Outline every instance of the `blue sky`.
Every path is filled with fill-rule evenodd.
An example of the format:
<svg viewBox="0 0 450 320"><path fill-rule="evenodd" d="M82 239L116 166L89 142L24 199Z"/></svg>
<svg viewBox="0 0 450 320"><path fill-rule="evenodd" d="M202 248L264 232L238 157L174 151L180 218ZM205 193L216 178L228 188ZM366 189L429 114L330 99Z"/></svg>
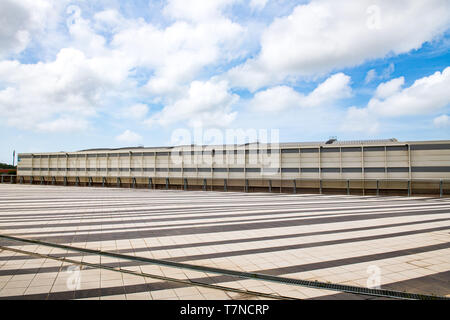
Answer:
<svg viewBox="0 0 450 320"><path fill-rule="evenodd" d="M173 144L173 134L178 129L278 129L281 141L321 141L335 135L341 140L395 138L402 140L429 140L450 139L450 3L445 0L369 0L334 1L330 0L295 1L283 0L219 0L97 1L5 0L0 3L0 157L1 162L12 163L12 151L24 152L72 151L96 147L152 146Z"/></svg>

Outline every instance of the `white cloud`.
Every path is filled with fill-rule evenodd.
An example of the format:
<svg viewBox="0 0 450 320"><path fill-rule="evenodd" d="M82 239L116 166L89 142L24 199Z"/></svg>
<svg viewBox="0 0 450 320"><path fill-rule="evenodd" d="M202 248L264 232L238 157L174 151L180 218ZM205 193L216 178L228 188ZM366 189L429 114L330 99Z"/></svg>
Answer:
<svg viewBox="0 0 450 320"><path fill-rule="evenodd" d="M439 128L445 128L450 127L450 117L447 115L445 114L435 118L433 121L434 125Z"/></svg>
<svg viewBox="0 0 450 320"><path fill-rule="evenodd" d="M300 107L301 102L304 100L304 96L296 91L292 88L287 86L277 86L263 91L257 92L254 97L250 102L249 105L251 109L257 112L277 112L282 110L291 108Z"/></svg>
<svg viewBox="0 0 450 320"><path fill-rule="evenodd" d="M287 86L277 86L263 91L257 92L249 104L251 108L256 111L271 112L277 112L282 110L291 108L312 107L322 106L328 103L333 103L341 99L350 97L352 93L350 86L351 78L341 72L330 77L315 88L312 92L307 95L304 95Z"/></svg>
<svg viewBox="0 0 450 320"><path fill-rule="evenodd" d="M212 1L196 0L190 0L188 6L185 0L169 0L163 12L168 16L175 19L184 19L192 21L209 20L213 20L221 15L222 10L227 6L231 5L231 4L237 0L216 0Z"/></svg>
<svg viewBox="0 0 450 320"><path fill-rule="evenodd" d="M184 93L183 97L164 107L162 111L154 115L147 120L147 124L152 125L157 124L163 126L182 121L187 121L190 126L227 126L235 119L236 113L232 111L232 106L238 101L239 96L232 94L228 91L228 84L224 81L210 81L193 81L190 85L188 90Z"/></svg>
<svg viewBox="0 0 450 320"><path fill-rule="evenodd" d="M107 49L105 47L106 40L101 36L95 33L95 32L91 26L90 20L83 19L81 16L81 9L75 5L71 5L66 9L66 13L69 15L67 21L67 26L72 39L71 43L71 47L75 48L81 51L85 54L89 56L97 56L105 53Z"/></svg>
<svg viewBox="0 0 450 320"><path fill-rule="evenodd" d="M163 29L139 20L114 35L112 42L113 48L123 56L132 60L134 65L152 70L154 75L149 80L146 87L149 93L158 96L164 95L170 97L179 95L183 88L196 78L203 69L208 66L229 61L240 55L241 37L245 30L238 24L221 16L216 16L215 19L195 21L177 21ZM191 7L191 3L188 7L183 1L183 8ZM214 3L213 0L206 3Z"/></svg>
<svg viewBox="0 0 450 320"><path fill-rule="evenodd" d="M138 120L144 120L144 119L148 112L148 106L144 104L136 104L129 107L123 109L120 115L123 117Z"/></svg>
<svg viewBox="0 0 450 320"><path fill-rule="evenodd" d="M254 10L260 10L264 9L268 1L269 0L251 0L250 3L250 7Z"/></svg>
<svg viewBox="0 0 450 320"><path fill-rule="evenodd" d="M38 131L51 132L77 132L88 129L88 124L87 120L83 119L78 119L70 118L64 115L63 117L53 120L45 122L40 122L36 124L36 128Z"/></svg>
<svg viewBox="0 0 450 320"><path fill-rule="evenodd" d="M334 101L344 98L349 98L352 94L350 85L351 79L350 77L342 73L338 73L329 77L326 81L320 84L307 98L306 104L308 105L315 106Z"/></svg>
<svg viewBox="0 0 450 320"><path fill-rule="evenodd" d="M367 84L375 80L382 80L389 79L394 71L395 71L395 66L392 62L388 67L384 69L380 75L379 76L375 69L372 69L368 71L366 75L365 82Z"/></svg>
<svg viewBox="0 0 450 320"><path fill-rule="evenodd" d="M375 69L372 69L368 71L366 75L365 82L366 84L371 82L377 78L378 77L377 73Z"/></svg>
<svg viewBox="0 0 450 320"><path fill-rule="evenodd" d="M116 137L116 140L121 143L128 143L132 144L141 142L142 140L142 136L134 132L129 130L125 130L124 132Z"/></svg>
<svg viewBox="0 0 450 320"><path fill-rule="evenodd" d="M450 66L442 72L437 72L430 76L417 79L411 86L404 88L405 81L404 77L397 78L381 84L377 87L374 95L365 108L361 108L351 107L347 109L345 119L340 128L342 131L353 132L361 132L376 133L380 126L380 120L386 121L389 118L403 116L426 115L431 115L450 104L450 93L448 89L450 86ZM448 115L444 115L435 118L433 122L436 127L445 127L450 123Z"/></svg>
<svg viewBox="0 0 450 320"><path fill-rule="evenodd" d="M404 84L405 82L404 76L399 78L393 79L387 82L383 83L380 84L377 88L375 93L375 97L380 99L384 99L389 97L399 92Z"/></svg>
<svg viewBox="0 0 450 320"><path fill-rule="evenodd" d="M339 68L357 66L371 59L382 58L392 53L399 54L420 48L425 42L430 41L441 35L448 29L450 22L450 2L446 0L400 0L396 1L384 0L351 0L344 3L332 0L314 0L308 3L297 6L289 16L278 18L264 31L261 40L261 50L258 56L236 67L229 72L229 78L233 86L244 87L254 91L263 86L282 82L287 76L309 76L332 71ZM368 11L369 8L379 8L376 10Z"/></svg>
<svg viewBox="0 0 450 320"><path fill-rule="evenodd" d="M376 134L379 129L379 124L376 118L374 118L366 108L361 109L354 107L349 107L347 111L346 115L340 127L340 130L346 132L354 132L367 134Z"/></svg>
<svg viewBox="0 0 450 320"><path fill-rule="evenodd" d="M0 82L5 86L0 91L0 112L9 125L15 126L23 129L42 130L44 125L48 125L55 130L64 127L59 124L69 121L66 119L78 119L78 125L73 127L85 128L83 120L96 115L98 109L102 108L105 96L110 95L125 81L127 73L114 58L102 57L89 59L79 50L66 48L60 51L55 60L48 63L22 64L17 61L0 61Z"/></svg>
<svg viewBox="0 0 450 320"><path fill-rule="evenodd" d="M6 57L12 54L16 54L22 52L29 44L34 36L41 33L55 17L55 7L59 5L47 0L2 0L0 3L0 57Z"/></svg>
<svg viewBox="0 0 450 320"><path fill-rule="evenodd" d="M129 20L125 19L117 10L113 9L107 9L102 11L95 13L93 18L94 22L94 28L101 31L106 32L112 32L114 33L124 29L132 25Z"/></svg>
<svg viewBox="0 0 450 320"><path fill-rule="evenodd" d="M420 114L430 114L439 110L450 104L450 67L448 67L442 72L437 72L433 75L416 80L410 87L403 88L404 82L404 78L398 78L379 85L375 93L375 97L370 100L368 104L368 109L372 112L385 116L419 115Z"/></svg>
<svg viewBox="0 0 450 320"><path fill-rule="evenodd" d="M435 38L448 28L449 3L443 0L431 0L424 4L418 1L352 0L342 3L330 0L313 0L299 6L289 15L277 18L264 30L264 21L246 21L240 17L229 18L231 5L242 0L195 1L167 0L160 19L130 18L130 12L125 16L116 5L103 1L97 6L89 6L85 1L17 0L0 1L0 12L5 13L0 20L0 58L19 58L24 60L0 60L0 112L5 123L22 129L53 132L87 130L91 119L108 113L116 120L120 117L165 126L184 121L191 125L231 125L236 118L235 106L240 98L230 90L238 86L247 87L257 93L249 103L257 111L274 111L292 108L310 108L312 113L319 114L317 106L325 108L351 95L350 78L342 73L331 76L308 94L302 94L291 88L301 76L313 80L326 76L335 69L357 65L369 60L410 51ZM444 73L406 89L403 77L380 84L366 111L351 111L353 118L364 113L371 115L437 111L449 100L443 87L448 84ZM243 60L259 46L249 42L251 34L256 42L261 33L260 52L228 73L229 63L235 64L238 58ZM389 79L393 71L391 65L384 70L378 69L368 73L367 80ZM367 23L371 13L366 12L370 4L380 8L379 24L373 29ZM246 1L254 11L263 9L267 4L266 0ZM148 105L159 103L163 109L151 115ZM27 48L33 49L22 56L13 56ZM65 7L68 3L82 6L84 12L75 6ZM59 28L56 42L54 29L55 25ZM269 89L256 92L263 86ZM146 103L134 105L137 100Z"/></svg>
<svg viewBox="0 0 450 320"><path fill-rule="evenodd" d="M169 107L186 97L186 92L192 89L191 83L205 67L230 60L240 53L238 35L242 35L244 28L221 15L221 10L228 5L229 1L215 2L208 5L201 1L191 6L205 6L205 16L175 22L163 28L155 26L140 19L126 19L116 10L110 9L94 14L92 20L87 19L78 6L72 5L63 10L66 15L70 41L63 43L71 46L60 50L54 61L42 62L31 64L22 64L16 61L0 61L0 108L8 124L25 129L42 130L42 124L49 124L60 119L74 118L84 120L97 114L97 110L115 97L134 100L143 98L150 102L158 102ZM131 76L138 68L153 75L142 90L136 87L137 83ZM137 120L145 116L149 109L134 106L127 115ZM209 110L209 116L216 117L219 123L222 116L231 121L235 113L223 113L225 109L219 107L219 111ZM169 1L166 12L174 17L181 13L175 7L180 7L181 2ZM109 43L97 31L107 31L112 33L112 39Z"/></svg>

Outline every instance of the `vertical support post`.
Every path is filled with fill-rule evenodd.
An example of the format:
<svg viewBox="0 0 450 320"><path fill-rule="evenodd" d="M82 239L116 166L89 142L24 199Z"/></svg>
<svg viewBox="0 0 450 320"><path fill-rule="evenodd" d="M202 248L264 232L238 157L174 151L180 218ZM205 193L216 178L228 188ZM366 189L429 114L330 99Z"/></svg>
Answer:
<svg viewBox="0 0 450 320"><path fill-rule="evenodd" d="M24 178L25 177L21 176L19 182L20 180L20 184L23 184L24 182Z"/></svg>
<svg viewBox="0 0 450 320"><path fill-rule="evenodd" d="M14 176L12 174L11 177L10 183L13 184L14 180Z"/></svg>
<svg viewBox="0 0 450 320"><path fill-rule="evenodd" d="M40 178L40 185L43 185L44 183L44 178L42 175ZM12 179L11 180L12 182Z"/></svg>
<svg viewBox="0 0 450 320"><path fill-rule="evenodd" d="M166 178L166 187L165 185L167 191L169 188L169 178Z"/></svg>
<svg viewBox="0 0 450 320"><path fill-rule="evenodd" d="M75 185L78 186L79 186L79 177L76 177L76 181Z"/></svg>
<svg viewBox="0 0 450 320"><path fill-rule="evenodd" d="M30 184L33 184L33 176L31 176L30 179Z"/></svg>
<svg viewBox="0 0 450 320"><path fill-rule="evenodd" d="M322 179L320 179L319 182L320 194L324 193L323 192Z"/></svg>
<svg viewBox="0 0 450 320"><path fill-rule="evenodd" d="M53 175L52 180L52 185L55 185L56 183L56 179Z"/></svg>
<svg viewBox="0 0 450 320"><path fill-rule="evenodd" d="M188 189L188 183L187 178L184 178L184 191L187 191Z"/></svg>
<svg viewBox="0 0 450 320"><path fill-rule="evenodd" d="M293 193L296 194L297 192L296 185L296 181L294 178L293 183Z"/></svg>
<svg viewBox="0 0 450 320"><path fill-rule="evenodd" d="M117 177L117 187L119 187L120 189L121 185L121 181L120 177Z"/></svg>
<svg viewBox="0 0 450 320"><path fill-rule="evenodd" d="M207 189L207 182L206 178L204 179L203 180L203 188L202 186L203 191L206 191Z"/></svg>
<svg viewBox="0 0 450 320"><path fill-rule="evenodd" d="M149 189L153 189L153 184L152 179L153 178L149 177L148 186Z"/></svg>
<svg viewBox="0 0 450 320"><path fill-rule="evenodd" d="M227 192L227 179L224 179L224 191Z"/></svg>
<svg viewBox="0 0 450 320"><path fill-rule="evenodd" d="M408 192L408 197L412 196L411 195L411 180L408 180L408 186L407 184Z"/></svg>
<svg viewBox="0 0 450 320"><path fill-rule="evenodd" d="M136 179L134 176L132 179L132 187L133 189L136 188Z"/></svg>
<svg viewBox="0 0 450 320"><path fill-rule="evenodd" d="M245 179L245 192L248 193L249 191L249 183L248 179Z"/></svg>
<svg viewBox="0 0 450 320"><path fill-rule="evenodd" d="M439 187L440 191L440 198L444 197L443 196L443 181L441 178L440 183L440 189Z"/></svg>
<svg viewBox="0 0 450 320"><path fill-rule="evenodd" d="M347 178L347 195L350 195L350 182Z"/></svg>
<svg viewBox="0 0 450 320"><path fill-rule="evenodd" d="M379 194L379 180L376 180L376 195L378 198Z"/></svg>
<svg viewBox="0 0 450 320"><path fill-rule="evenodd" d="M106 178L104 177L102 177L102 187L105 187L106 182Z"/></svg>
<svg viewBox="0 0 450 320"><path fill-rule="evenodd" d="M269 193L272 193L272 180L267 181L269 182Z"/></svg>
<svg viewBox="0 0 450 320"><path fill-rule="evenodd" d="M67 177L64 177L64 184L63 182L64 186L67 186ZM32 179L31 178L31 180L32 180Z"/></svg>
<svg viewBox="0 0 450 320"><path fill-rule="evenodd" d="M88 177L88 187L91 187L91 177Z"/></svg>
<svg viewBox="0 0 450 320"><path fill-rule="evenodd" d="M5 176L1 175L1 183L5 182L4 181L4 177Z"/></svg>

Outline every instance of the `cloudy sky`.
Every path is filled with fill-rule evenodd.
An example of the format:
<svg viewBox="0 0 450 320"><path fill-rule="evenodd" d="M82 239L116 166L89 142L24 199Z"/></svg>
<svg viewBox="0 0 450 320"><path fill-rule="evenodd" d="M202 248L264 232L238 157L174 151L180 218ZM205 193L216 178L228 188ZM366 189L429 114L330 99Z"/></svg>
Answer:
<svg viewBox="0 0 450 320"><path fill-rule="evenodd" d="M450 2L446 0L350 0L346 1L324 0L299 1L281 0L138 0L134 1L0 0L0 162L12 162L12 152L72 151L94 147L153 146L170 144L173 131L182 128L191 130L196 127L224 129L229 128L280 129L280 141L320 141L336 135L340 140L389 138L395 137L401 140L450 139Z"/></svg>

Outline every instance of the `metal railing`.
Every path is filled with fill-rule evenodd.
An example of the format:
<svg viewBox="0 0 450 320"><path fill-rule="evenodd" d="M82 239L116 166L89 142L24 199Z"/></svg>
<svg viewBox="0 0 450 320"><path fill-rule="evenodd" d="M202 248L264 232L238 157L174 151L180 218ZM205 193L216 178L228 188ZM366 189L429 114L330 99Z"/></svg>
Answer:
<svg viewBox="0 0 450 320"><path fill-rule="evenodd" d="M266 179L262 180L242 179L217 179L217 181L221 180L223 191L231 191L236 190L236 183L233 187L229 182L233 180L243 180L241 187L243 192L250 192L255 189L262 192L264 188L269 193L278 191L282 193L301 193L302 189L315 190L320 194L327 193L332 193L339 190L349 195L362 191L363 195L369 194L379 196L391 192L398 192L408 196L427 194L439 195L441 198L450 194L450 179L427 179L423 178L409 179L403 179L399 178L391 179L319 179L309 178L307 179ZM0 175L0 183L21 184L38 184L42 185L46 184L67 186L71 184L77 186L100 186L105 187L110 186L123 187L129 185L130 188L144 187L151 189L159 188L166 189L173 187L177 187L183 190L198 187L205 191L209 190L208 185L210 179L201 179L201 184L192 183L189 178L179 179L181 182L172 181L178 178L160 177L69 177L66 176L62 177L63 181L58 181L56 176L28 176ZM130 183L123 183L128 179ZM217 182L214 189L217 190ZM264 184L260 183L264 180ZM158 184L158 179L161 180Z"/></svg>

